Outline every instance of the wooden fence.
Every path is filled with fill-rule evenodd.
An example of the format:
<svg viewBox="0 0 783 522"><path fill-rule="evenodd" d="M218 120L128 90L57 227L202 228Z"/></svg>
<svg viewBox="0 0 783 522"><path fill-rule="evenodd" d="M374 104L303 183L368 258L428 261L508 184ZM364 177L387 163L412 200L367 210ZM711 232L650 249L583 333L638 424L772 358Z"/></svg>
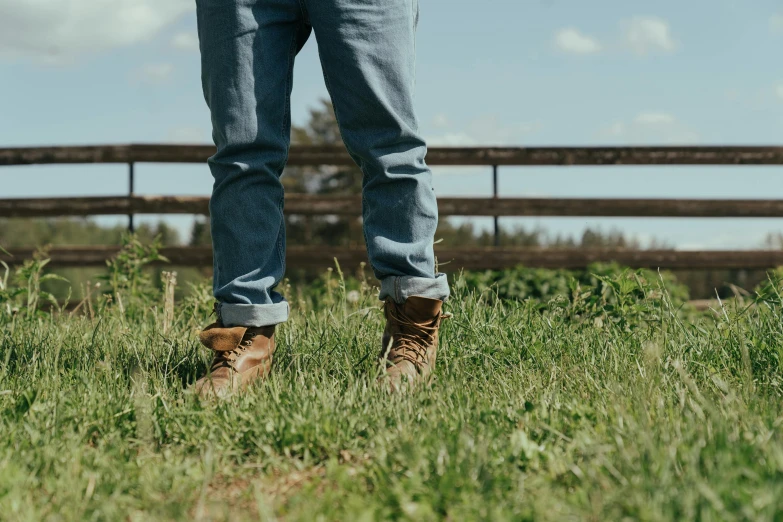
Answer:
<svg viewBox="0 0 783 522"><path fill-rule="evenodd" d="M783 165L783 147L590 147L510 148L431 148L426 159L431 166L491 166L493 194L492 198L439 198L439 211L442 216L494 216L496 245L499 234L498 218L513 216L654 217L710 217L714 218L783 217L783 200L771 199L762 200L543 198L500 198L498 191L498 167L504 166L721 165ZM131 230L135 214L208 214L208 197L135 195L135 164L143 162L162 163L203 163L215 151L212 146L134 144L105 146L0 148L0 166L21 165L109 163L128 165L128 194L121 196L65 198L0 199L0 218L16 218L109 215L128 215ZM760 269L783 265L783 251L645 251L598 249L513 249L496 248L435 249L443 268L499 269L520 264L541 267L579 268L596 261L613 261L633 267L685 269ZM288 214L357 216L361 213L360 197L287 194L285 210ZM344 266L356 266L367 258L363 249L293 246L289 248L287 264L291 267L320 268L331 265L336 257ZM343 146L293 146L288 161L289 166L353 165ZM51 250L53 266L99 266L117 251L116 247L62 247ZM165 249L164 254L174 265L202 266L211 264L211 252L208 248L177 247ZM16 263L32 255L32 248L13 250L13 256L0 256L6 262Z"/></svg>

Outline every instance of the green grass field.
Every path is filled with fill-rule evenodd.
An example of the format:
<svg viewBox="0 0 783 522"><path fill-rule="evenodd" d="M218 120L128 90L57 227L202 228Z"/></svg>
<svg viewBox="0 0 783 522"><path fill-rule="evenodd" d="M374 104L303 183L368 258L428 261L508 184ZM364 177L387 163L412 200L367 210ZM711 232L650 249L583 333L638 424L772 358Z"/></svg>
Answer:
<svg viewBox="0 0 783 522"><path fill-rule="evenodd" d="M363 283L350 293L336 276L318 292L289 289L294 315L278 332L278 356L273 378L242 395L204 404L182 390L206 365L209 355L197 345L196 331L209 322L209 293L202 286L167 311L166 297L136 273L102 283L112 299L98 297L75 313L39 310L37 266L0 287L0 520L783 520L783 307L774 285L759 297L700 315L672 302L658 283L619 272L595 288L572 286L569 294L550 300L505 301L458 281L447 309L455 316L445 323L434 385L393 397L375 383L382 318L374 289Z"/></svg>

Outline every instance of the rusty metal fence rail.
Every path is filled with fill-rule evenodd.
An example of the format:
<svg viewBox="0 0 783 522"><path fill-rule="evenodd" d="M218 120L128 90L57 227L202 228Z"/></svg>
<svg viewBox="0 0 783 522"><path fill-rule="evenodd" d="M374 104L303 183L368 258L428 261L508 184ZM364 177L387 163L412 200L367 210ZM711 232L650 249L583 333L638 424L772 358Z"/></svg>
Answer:
<svg viewBox="0 0 783 522"><path fill-rule="evenodd" d="M438 251L439 259L453 268L501 268L522 264L530 266L576 268L597 261L614 261L631 266L658 268L766 268L783 264L781 251L693 252L674 251L497 249L499 234L498 218L516 216L651 217L707 217L716 218L783 217L783 200L773 199L762 200L543 198L500 198L497 173L500 166L547 166L690 165L783 165L783 146L704 146L699 147L503 147L431 148L426 159L431 166L486 166L491 168L492 198L439 198L439 211L443 216L489 216L494 218L496 249L446 249ZM130 144L97 146L0 148L0 166L107 163L128 165L128 194L121 196L65 198L0 199L0 218L16 218L109 215L128 215L131 231L135 214L208 214L208 197L135 195L135 167L137 163L204 163L215 150L212 146L186 145ZM355 216L360 214L360 198L356 196L319 196L289 193L286 200L286 212L290 214ZM366 260L363 250L324 248L320 247L290 247L288 265L294 267L320 267L330 265L335 258L350 265ZM290 152L288 166L354 165L343 146L293 146ZM117 249L68 247L52 250L52 264L64 266L84 266L100 264ZM210 249L180 247L169 249L167 256L176 264L193 266L210 264ZM16 262L31 255L32 248L18 250L7 261Z"/></svg>

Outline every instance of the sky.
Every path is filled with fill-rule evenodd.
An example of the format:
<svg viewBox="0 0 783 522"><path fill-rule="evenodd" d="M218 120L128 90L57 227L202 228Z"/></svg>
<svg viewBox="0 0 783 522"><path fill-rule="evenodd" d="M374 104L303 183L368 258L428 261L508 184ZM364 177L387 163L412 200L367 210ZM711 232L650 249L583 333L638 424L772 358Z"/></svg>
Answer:
<svg viewBox="0 0 783 522"><path fill-rule="evenodd" d="M783 3L779 0L592 0L482 0L420 0L421 15L417 43L417 106L421 130L430 145L478 146L661 145L783 145ZM190 0L0 0L0 147L15 146L126 143L209 143L211 132L209 114L202 96L194 1ZM783 168L775 167L500 167L500 196L581 197L783 198ZM621 230L645 243L655 239L682 249L759 248L768 233L782 231L783 219L502 218L501 224L543 228L551 233L579 235L586 226ZM127 189L126 167L119 165L3 167L0 171L0 197L44 197L123 194ZM207 165L140 165L136 166L138 194L208 195L212 185ZM316 38L312 38L297 58L292 106L294 123L305 124L309 110L327 95L318 59ZM491 194L491 171L486 168L433 167L435 191L442 196L479 196ZM181 216L165 218L186 233L194 217ZM490 218L474 218L477 226L490 227ZM125 219L105 217L105 224Z"/></svg>

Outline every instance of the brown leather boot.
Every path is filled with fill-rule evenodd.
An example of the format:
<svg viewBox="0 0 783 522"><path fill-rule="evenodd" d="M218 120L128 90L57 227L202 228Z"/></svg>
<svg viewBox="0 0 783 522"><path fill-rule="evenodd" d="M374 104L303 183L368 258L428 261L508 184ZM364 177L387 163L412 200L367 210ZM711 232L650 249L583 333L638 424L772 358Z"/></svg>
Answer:
<svg viewBox="0 0 783 522"><path fill-rule="evenodd" d="M401 391L406 385L428 380L435 367L438 343L438 331L444 315L441 311L443 302L439 300L413 296L407 299L404 304L398 304L390 299L385 300L384 313L387 321L383 336L380 358L386 365L386 375L392 391Z"/></svg>
<svg viewBox="0 0 783 522"><path fill-rule="evenodd" d="M215 396L221 397L244 388L254 381L267 376L271 370L275 348L274 334L275 326L257 327L224 327L219 321L205 328L199 335L201 344L214 351L213 363L207 375L198 380L193 386L194 391L204 398Z"/></svg>

